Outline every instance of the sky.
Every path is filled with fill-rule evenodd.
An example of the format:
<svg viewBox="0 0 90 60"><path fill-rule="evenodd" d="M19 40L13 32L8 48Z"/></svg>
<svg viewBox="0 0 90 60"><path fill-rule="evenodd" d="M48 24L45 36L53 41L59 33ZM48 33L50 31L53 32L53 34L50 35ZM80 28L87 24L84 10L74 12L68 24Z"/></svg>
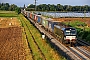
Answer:
<svg viewBox="0 0 90 60"><path fill-rule="evenodd" d="M89 5L90 7L90 0L36 0L37 1L37 5L42 4L53 4L57 5L55 4L68 5L74 6L79 5L77 6ZM21 7L25 5L24 4L27 6L29 4L34 4L34 2L35 0L0 0L1 3L5 3L16 4L16 5Z"/></svg>

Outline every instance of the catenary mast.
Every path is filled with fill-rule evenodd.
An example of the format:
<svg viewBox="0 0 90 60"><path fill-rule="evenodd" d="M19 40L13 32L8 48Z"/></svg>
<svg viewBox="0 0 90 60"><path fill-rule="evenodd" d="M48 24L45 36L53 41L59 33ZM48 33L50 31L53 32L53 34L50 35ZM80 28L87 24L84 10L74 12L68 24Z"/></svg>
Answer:
<svg viewBox="0 0 90 60"><path fill-rule="evenodd" d="M36 2L37 4L36 0L35 1L35 12L36 10Z"/></svg>

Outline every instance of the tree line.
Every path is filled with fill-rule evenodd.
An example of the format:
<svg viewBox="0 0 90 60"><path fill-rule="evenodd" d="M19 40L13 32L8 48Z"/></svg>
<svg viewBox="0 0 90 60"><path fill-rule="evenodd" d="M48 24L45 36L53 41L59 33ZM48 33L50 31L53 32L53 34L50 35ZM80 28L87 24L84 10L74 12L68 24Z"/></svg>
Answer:
<svg viewBox="0 0 90 60"><path fill-rule="evenodd" d="M12 4L11 5L8 3L0 3L0 10L9 11L14 11L18 13L18 14L21 12L20 9L21 11L20 7L16 6L18 5Z"/></svg>
<svg viewBox="0 0 90 60"><path fill-rule="evenodd" d="M90 6L86 5L82 6L76 6L66 5L56 4L58 5L50 4L39 4L41 5L37 5L36 8L37 11L90 11ZM28 10L34 10L35 6L35 5L32 4L28 6L27 9Z"/></svg>
<svg viewBox="0 0 90 60"><path fill-rule="evenodd" d="M10 5L9 3L0 3L0 10L11 11L15 11L15 8L17 8L17 5L13 4Z"/></svg>
<svg viewBox="0 0 90 60"><path fill-rule="evenodd" d="M86 5L82 6L76 6L66 5L56 4L58 5L50 4L39 4L41 5L37 5L36 8L37 11L90 11L90 6ZM13 11L14 11L18 8L19 8L17 5L13 4L10 5L9 3L0 3L0 10ZM26 10L34 11L35 10L35 6L36 5L32 4L28 6L27 6ZM25 8L25 4L24 7L22 8Z"/></svg>

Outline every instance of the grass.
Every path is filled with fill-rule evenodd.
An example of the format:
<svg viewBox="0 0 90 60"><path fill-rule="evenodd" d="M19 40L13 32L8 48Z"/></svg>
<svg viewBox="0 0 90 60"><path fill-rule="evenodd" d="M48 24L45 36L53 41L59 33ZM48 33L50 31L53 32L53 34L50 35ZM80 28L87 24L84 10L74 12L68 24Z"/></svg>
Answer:
<svg viewBox="0 0 90 60"><path fill-rule="evenodd" d="M39 32L35 27L31 26L30 25L31 31L32 31L34 36L35 36L36 41L43 52L47 59L48 60L61 60L59 59L64 60L64 57L59 56L57 53L58 52L53 51L55 50L53 49L49 46L50 45L46 43L46 40L44 40L41 38L41 34ZM40 38L39 39L39 37L40 37Z"/></svg>
<svg viewBox="0 0 90 60"><path fill-rule="evenodd" d="M0 17L17 17L17 13L16 13L13 11L0 11Z"/></svg>
<svg viewBox="0 0 90 60"><path fill-rule="evenodd" d="M15 11L0 11L0 13L15 13Z"/></svg>
<svg viewBox="0 0 90 60"><path fill-rule="evenodd" d="M30 52L30 48L29 50L28 45L26 37L24 30L25 29L21 29L23 30L22 35L22 39L24 43L26 54L26 60L33 60L32 55Z"/></svg>
<svg viewBox="0 0 90 60"><path fill-rule="evenodd" d="M27 20L21 15L20 14L20 19L22 22L23 26L24 26L27 37L28 41L33 53L32 55L33 55L35 60L41 60L39 59L43 60L43 58L38 49L35 43L34 42L34 41L30 33L29 32L28 28L25 23L24 19Z"/></svg>
<svg viewBox="0 0 90 60"><path fill-rule="evenodd" d="M54 52L54 49L51 48L49 44L47 44L45 40L42 40L40 32L31 24L30 23L29 21L25 19L26 23L27 23L29 28L32 33L32 34L34 37L38 45L42 51L46 58L46 60L65 60L65 58L59 55L58 54L55 50ZM33 45L31 41L29 41L31 45L32 44ZM27 37L30 38L30 36ZM35 57L37 55L36 53ZM34 49L33 47L32 50ZM24 18L23 17L23 19L24 19Z"/></svg>

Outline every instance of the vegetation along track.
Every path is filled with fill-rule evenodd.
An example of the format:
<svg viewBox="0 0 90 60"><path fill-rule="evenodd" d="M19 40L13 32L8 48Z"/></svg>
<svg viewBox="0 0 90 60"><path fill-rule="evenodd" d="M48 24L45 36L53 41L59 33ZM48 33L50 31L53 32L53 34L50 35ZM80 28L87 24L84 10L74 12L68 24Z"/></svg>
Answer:
<svg viewBox="0 0 90 60"><path fill-rule="evenodd" d="M24 20L24 19L26 19L26 18L22 18L22 19L20 19L23 24L23 26L25 27L25 29L27 29L28 31L25 30L26 31L26 34L28 38L28 42L29 44L28 45L30 45L31 48L30 49L32 50L32 57L33 57L33 59L35 59L36 60L39 59L39 60L41 59L41 60L67 60L63 56L59 55L54 49L52 49L48 43L46 42L47 41L41 38L41 35L40 32L28 20ZM34 42L33 38L35 39L35 42ZM29 30L31 31L29 32ZM38 49L38 47L40 48ZM23 16L20 16L23 17ZM32 32L30 33L30 32ZM32 37L32 36L34 36ZM35 43L35 42L37 42ZM40 51L39 50L40 49ZM40 52L41 51L41 53ZM24 21L23 20L24 20ZM24 26L25 25L25 26ZM27 27L28 27L28 28ZM36 48L37 48L37 49ZM43 55L42 54L43 54Z"/></svg>
<svg viewBox="0 0 90 60"><path fill-rule="evenodd" d="M75 56L79 58L75 59L76 60L78 59L83 60L84 59L85 60L89 60L89 58L85 55L81 52L83 51L80 51L73 47L69 47L68 49L74 54L77 55Z"/></svg>
<svg viewBox="0 0 90 60"><path fill-rule="evenodd" d="M84 60L82 59L87 60L89 59L89 55L87 52L88 55L84 55L87 53L82 53L83 52L77 49L75 48L77 47L68 47L68 49L78 57L78 59ZM75 60L77 60L76 58Z"/></svg>
<svg viewBox="0 0 90 60"><path fill-rule="evenodd" d="M28 30L28 34L30 34L30 36L29 37L31 37L32 38L32 42L30 43L29 42L31 39L29 40L27 35L27 32L26 32L26 38L27 38L28 43L29 47L31 50L30 50L33 56L32 56L33 60L37 60L37 59L43 59L43 60L46 60L46 58L45 57L41 50L39 47L36 41L35 40L34 36L32 34L28 25L27 25L27 22L25 20L21 20L23 27L26 27L26 28L24 28L25 29L25 31L27 31ZM33 44L33 47L31 46L31 43ZM33 48L36 48L35 51L33 51L34 49ZM34 56L35 54L38 55L37 57L36 56ZM36 52L36 51L38 51Z"/></svg>

